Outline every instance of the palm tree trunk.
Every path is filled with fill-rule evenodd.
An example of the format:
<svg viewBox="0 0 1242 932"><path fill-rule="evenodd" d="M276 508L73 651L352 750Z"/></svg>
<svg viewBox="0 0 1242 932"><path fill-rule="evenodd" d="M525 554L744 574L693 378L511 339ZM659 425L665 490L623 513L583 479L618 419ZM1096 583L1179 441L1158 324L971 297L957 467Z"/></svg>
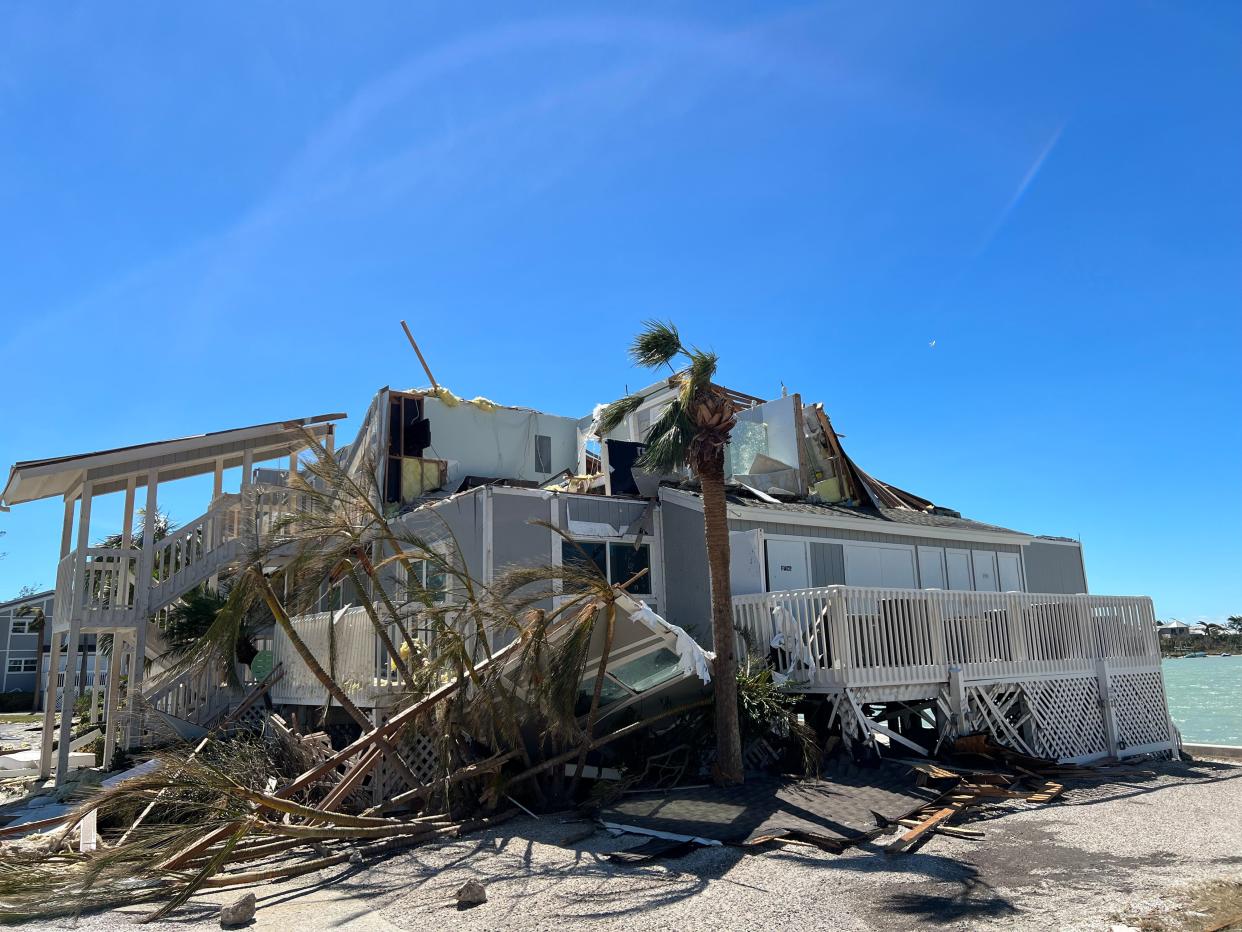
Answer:
<svg viewBox="0 0 1242 932"><path fill-rule="evenodd" d="M737 695L737 670L736 647L731 600L729 535L724 487L724 465L722 449L698 470L704 505L705 537L710 580L713 645L716 656L713 667L714 701L717 737L716 781L722 785L741 784L744 780Z"/></svg>
<svg viewBox="0 0 1242 932"><path fill-rule="evenodd" d="M79 645L79 649L81 653L79 676L79 696L85 695L90 698L90 702L94 701L93 692L84 688L87 684L87 663L88 657L85 644L86 636L83 636ZM84 723L90 719L89 710L84 719ZM90 706L88 702L88 711Z"/></svg>

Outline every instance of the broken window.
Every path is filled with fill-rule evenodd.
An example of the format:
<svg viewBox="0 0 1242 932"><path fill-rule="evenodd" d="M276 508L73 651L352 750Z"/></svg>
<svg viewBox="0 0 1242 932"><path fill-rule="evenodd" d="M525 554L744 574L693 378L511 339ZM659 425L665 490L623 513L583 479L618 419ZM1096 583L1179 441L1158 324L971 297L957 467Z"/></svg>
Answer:
<svg viewBox="0 0 1242 932"><path fill-rule="evenodd" d="M547 435L535 435L535 473L549 474L553 471L552 462L552 452L551 437Z"/></svg>
<svg viewBox="0 0 1242 932"><path fill-rule="evenodd" d="M636 546L626 543L613 543L609 545L610 581L615 584L625 583L644 569L649 571L635 581L626 589L630 594L637 595L652 594L650 566L650 547L645 544Z"/></svg>
<svg viewBox="0 0 1242 932"><path fill-rule="evenodd" d="M384 501L390 504L408 503L441 486L444 479L445 466L440 460L424 459L424 455L431 444L430 422L424 417L424 400L421 396L393 394L389 398L388 443L384 474Z"/></svg>

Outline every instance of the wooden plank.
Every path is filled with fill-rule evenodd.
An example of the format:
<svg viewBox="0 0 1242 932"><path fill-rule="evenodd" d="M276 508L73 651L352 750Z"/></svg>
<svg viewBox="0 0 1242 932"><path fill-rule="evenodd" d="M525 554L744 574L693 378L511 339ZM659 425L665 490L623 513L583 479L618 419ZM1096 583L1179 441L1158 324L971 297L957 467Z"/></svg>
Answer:
<svg viewBox="0 0 1242 932"><path fill-rule="evenodd" d="M955 804L937 810L934 814L920 822L887 846L887 852L892 853L900 853L906 851L924 836L955 815L960 811L962 806Z"/></svg>

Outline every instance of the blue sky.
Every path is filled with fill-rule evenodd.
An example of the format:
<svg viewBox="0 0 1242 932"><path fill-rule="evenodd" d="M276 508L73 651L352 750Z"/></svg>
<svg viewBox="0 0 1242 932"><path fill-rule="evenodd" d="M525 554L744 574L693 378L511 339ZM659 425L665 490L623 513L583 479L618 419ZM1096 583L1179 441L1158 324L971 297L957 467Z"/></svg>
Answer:
<svg viewBox="0 0 1242 932"><path fill-rule="evenodd" d="M1082 537L1093 592L1153 595L1161 617L1216 618L1242 611L1242 5L1219 3L713 4L473 4L5 5L0 8L0 354L1 464L326 411L349 411L348 435L377 387L425 382L396 322L408 318L439 379L458 392L575 415L649 379L628 367L623 348L642 318L664 316L722 356L722 381L773 398L783 383L826 405L853 456L871 472L978 519L1031 531ZM0 514L0 598L54 579L61 506L45 501ZM201 487L163 497L177 520L202 511ZM119 518L119 502L98 509L97 537Z"/></svg>

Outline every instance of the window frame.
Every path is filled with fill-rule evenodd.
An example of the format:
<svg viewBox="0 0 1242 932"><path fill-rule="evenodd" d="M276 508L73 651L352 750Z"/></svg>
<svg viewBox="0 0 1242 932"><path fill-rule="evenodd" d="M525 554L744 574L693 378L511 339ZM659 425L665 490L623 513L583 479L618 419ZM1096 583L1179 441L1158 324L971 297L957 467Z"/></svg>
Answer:
<svg viewBox="0 0 1242 932"><path fill-rule="evenodd" d="M647 572L634 586L645 586L647 590L643 591L632 587L627 591L631 596L655 599L654 561L652 542L648 540L639 543L636 548L632 542L615 538L595 537L581 537L575 536L572 541L562 539L561 562L565 566L568 556L566 548L576 557L582 556L574 545L603 545L605 560L604 575L611 585L617 585L626 581L629 577L622 579L613 577L614 565L612 555L614 546L631 548L645 551Z"/></svg>

